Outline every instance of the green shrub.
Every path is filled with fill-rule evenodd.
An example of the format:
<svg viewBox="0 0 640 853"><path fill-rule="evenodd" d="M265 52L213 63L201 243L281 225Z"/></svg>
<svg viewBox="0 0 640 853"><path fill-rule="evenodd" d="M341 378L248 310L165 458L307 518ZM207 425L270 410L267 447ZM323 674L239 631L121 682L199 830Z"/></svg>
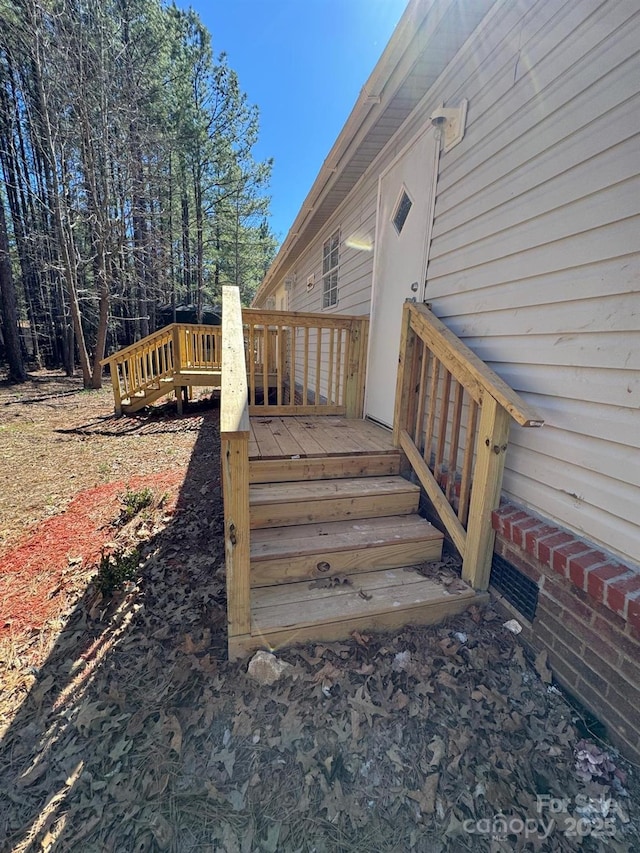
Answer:
<svg viewBox="0 0 640 853"><path fill-rule="evenodd" d="M153 504L154 498L152 490L146 487L136 491L134 491L128 488L126 492L121 499L123 506L123 512L124 520L127 521L131 519L140 512Z"/></svg>
<svg viewBox="0 0 640 853"><path fill-rule="evenodd" d="M101 551L101 555L96 578L96 585L99 591L105 596L111 596L114 591L122 588L125 583L135 581L137 576L140 556L138 549L128 552L120 550L112 553Z"/></svg>

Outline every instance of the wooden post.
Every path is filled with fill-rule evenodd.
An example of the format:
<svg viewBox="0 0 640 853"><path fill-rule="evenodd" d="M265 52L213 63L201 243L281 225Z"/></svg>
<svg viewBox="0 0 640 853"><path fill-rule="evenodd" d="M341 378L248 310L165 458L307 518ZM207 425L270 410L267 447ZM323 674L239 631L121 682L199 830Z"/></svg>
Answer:
<svg viewBox="0 0 640 853"><path fill-rule="evenodd" d="M476 459L474 471L462 573L462 577L477 590L488 590L495 535L492 525L492 512L499 504L510 423L510 414L487 392L482 401L476 446Z"/></svg>
<svg viewBox="0 0 640 853"><path fill-rule="evenodd" d="M344 401L346 418L362 418L364 405L365 364L367 335L367 319L354 320L349 331L345 356L346 360Z"/></svg>
<svg viewBox="0 0 640 853"><path fill-rule="evenodd" d="M250 430L248 406L247 372L244 342L243 321L238 287L223 286L222 312L223 324L220 428L221 432L222 474L224 509L225 546L229 656L233 657L237 650L243 647L238 638L251 633L250 586L250 530L248 445ZM265 340L265 360L268 341Z"/></svg>
<svg viewBox="0 0 640 853"><path fill-rule="evenodd" d="M173 361L173 369L174 373L180 373L182 368L182 364L180 340L180 331L177 324L173 324L171 329L172 337Z"/></svg>
<svg viewBox="0 0 640 853"><path fill-rule="evenodd" d="M111 380L114 397L114 408L116 416L122 416L122 407L119 377L119 369L116 361L111 361L109 364Z"/></svg>
<svg viewBox="0 0 640 853"><path fill-rule="evenodd" d="M357 386L358 390L357 403L357 410L356 417L360 418L364 418L364 405L366 381L366 361L368 349L368 340L369 322L368 317L363 317L359 322L359 349Z"/></svg>
<svg viewBox="0 0 640 853"><path fill-rule="evenodd" d="M248 432L229 437L225 436L221 442L222 459L225 535L225 547L228 629L229 646L232 647L232 639L250 633L249 516L249 476L248 443L249 436Z"/></svg>
<svg viewBox="0 0 640 853"><path fill-rule="evenodd" d="M403 310L396 389L393 423L393 443L394 447L400 447L400 437L403 431L412 432L409 422L410 408L408 401L414 393L411 387L414 361L414 352L416 345L416 336L410 326L411 316L410 311L412 302L405 302Z"/></svg>

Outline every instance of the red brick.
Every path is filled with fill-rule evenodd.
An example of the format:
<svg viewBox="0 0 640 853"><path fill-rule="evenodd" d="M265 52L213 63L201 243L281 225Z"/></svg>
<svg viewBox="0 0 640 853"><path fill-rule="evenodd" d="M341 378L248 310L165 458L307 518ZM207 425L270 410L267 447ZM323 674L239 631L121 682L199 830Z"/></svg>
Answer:
<svg viewBox="0 0 640 853"><path fill-rule="evenodd" d="M626 576L611 581L606 584L605 593L605 603L615 612L625 616L627 611L627 598L632 593L640 590L640 574L631 569Z"/></svg>
<svg viewBox="0 0 640 853"><path fill-rule="evenodd" d="M589 571L587 581L587 591L597 602L604 602L604 592L605 582L620 576L627 572L627 568L618 563L610 562L605 565L596 567Z"/></svg>
<svg viewBox="0 0 640 853"><path fill-rule="evenodd" d="M526 531L530 530L539 526L539 520L527 514L523 519L511 522L511 527L512 531L511 540L519 547L524 547L524 539Z"/></svg>
<svg viewBox="0 0 640 853"><path fill-rule="evenodd" d="M572 541L558 548L554 548L553 552L552 567L554 571L566 577L568 576L568 563L570 558L583 553L589 549L587 544L574 538Z"/></svg>
<svg viewBox="0 0 640 853"><path fill-rule="evenodd" d="M614 665L618 662L620 648L613 637L610 642L604 637L600 635L593 629L587 626L570 612L565 610L564 612L563 623L566 629L577 638L583 641L592 649L596 650L605 659Z"/></svg>
<svg viewBox="0 0 640 853"><path fill-rule="evenodd" d="M640 631L640 592L635 592L629 596L628 605L627 618L629 622L636 630Z"/></svg>
<svg viewBox="0 0 640 853"><path fill-rule="evenodd" d="M558 641L556 641L554 650L549 655L549 659L550 665L555 674L556 670L563 664L568 667L579 676L589 679L593 686L605 691L606 693L607 685L606 680L596 673L592 672L592 668L578 655L573 652L571 648L563 645Z"/></svg>
<svg viewBox="0 0 640 853"><path fill-rule="evenodd" d="M575 691L575 695L606 725L608 739L617 744L626 756L634 760L640 760L640 752L638 748L637 733L612 705L610 700L606 699L581 680Z"/></svg>
<svg viewBox="0 0 640 853"><path fill-rule="evenodd" d="M628 626L628 624L625 619L621 616L612 612L607 606L590 598L589 599L589 603L592 607L595 614L598 614L605 619L608 624L619 631L624 634ZM595 616L594 618L594 625L595 623Z"/></svg>
<svg viewBox="0 0 640 853"><path fill-rule="evenodd" d="M620 670L630 682L634 685L636 690L640 691L640 665L625 655L621 655Z"/></svg>
<svg viewBox="0 0 640 853"><path fill-rule="evenodd" d="M630 732L635 730L637 738L637 733L640 729L640 692L631 690L624 696L619 693L612 687L609 691L608 698L613 707L617 710L630 726Z"/></svg>
<svg viewBox="0 0 640 853"><path fill-rule="evenodd" d="M568 570L568 575L572 582L581 589L586 589L586 582L590 568L598 566L607 561L606 555L602 552L593 550L589 551L576 557L572 557L569 561Z"/></svg>
<svg viewBox="0 0 640 853"><path fill-rule="evenodd" d="M510 513L509 515L502 518L503 532L505 537L511 541L513 536L513 524L521 520L529 518L528 514L522 510L516 509L515 512Z"/></svg>
<svg viewBox="0 0 640 853"><path fill-rule="evenodd" d="M575 541L576 538L565 532L560 532L538 541L538 559L545 564L551 566L551 555L554 549L558 547L569 543Z"/></svg>
<svg viewBox="0 0 640 853"><path fill-rule="evenodd" d="M541 636L545 636L544 630L551 632L560 646L571 649L577 654L581 654L582 646L584 641L580 632L574 630L568 623L566 611L555 611L551 609L547 610L542 610L536 618L536 622L534 626Z"/></svg>
<svg viewBox="0 0 640 853"><path fill-rule="evenodd" d="M600 677L604 679L611 688L628 697L635 692L640 700L640 694L638 686L633 684L625 674L608 664L596 653L587 648L584 653L584 661L590 669Z"/></svg>
<svg viewBox="0 0 640 853"><path fill-rule="evenodd" d="M611 620L598 614L594 619L593 628L597 638L595 646L592 643L592 648L598 649L598 642L606 644L607 648L614 647L621 653L626 655L633 660L640 660L640 642L636 641L633 637L619 630ZM610 662L615 664L615 660ZM610 615L615 618L614 614Z"/></svg>
<svg viewBox="0 0 640 853"><path fill-rule="evenodd" d="M524 549L535 558L538 558L538 544L539 540L549 536L560 532L558 528L551 525L540 522L537 527L525 532Z"/></svg>
<svg viewBox="0 0 640 853"><path fill-rule="evenodd" d="M560 606L567 609L586 623L590 623L592 619L592 608L586 603L580 600L573 591L568 583L563 584L561 580L548 578L545 583L543 595L552 599L559 603Z"/></svg>

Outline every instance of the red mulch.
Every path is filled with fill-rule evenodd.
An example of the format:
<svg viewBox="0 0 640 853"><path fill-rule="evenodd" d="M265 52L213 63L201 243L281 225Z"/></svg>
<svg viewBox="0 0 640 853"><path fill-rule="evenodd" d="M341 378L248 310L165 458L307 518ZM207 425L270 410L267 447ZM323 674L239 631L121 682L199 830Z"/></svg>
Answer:
<svg viewBox="0 0 640 853"><path fill-rule="evenodd" d="M121 507L118 499L128 488L134 490L146 486L156 491L170 493L166 511L171 512L184 477L184 470L178 469L157 474L133 477L128 480L104 484L81 492L72 501L64 512L38 524L27 533L21 543L4 553L0 553L0 636L21 632L27 629L40 629L50 617L60 614L60 605L56 592L63 588L71 563L85 571L98 563L101 550L114 534L113 523L119 515Z"/></svg>

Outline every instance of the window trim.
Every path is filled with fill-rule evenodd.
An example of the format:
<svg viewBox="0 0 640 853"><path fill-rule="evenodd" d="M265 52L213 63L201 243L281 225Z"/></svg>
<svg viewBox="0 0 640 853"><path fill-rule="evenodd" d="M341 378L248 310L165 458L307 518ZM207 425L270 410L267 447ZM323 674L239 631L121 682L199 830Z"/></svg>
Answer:
<svg viewBox="0 0 640 853"><path fill-rule="evenodd" d="M322 280L323 284L322 293L322 308L324 309L336 307L338 303L338 287L340 256L340 228L336 228L323 243L322 252Z"/></svg>
<svg viewBox="0 0 640 853"><path fill-rule="evenodd" d="M391 222L398 237L401 235L411 210L414 205L414 200L403 182L395 203L392 209ZM396 221L400 212L405 196L409 203L406 213L399 228Z"/></svg>

